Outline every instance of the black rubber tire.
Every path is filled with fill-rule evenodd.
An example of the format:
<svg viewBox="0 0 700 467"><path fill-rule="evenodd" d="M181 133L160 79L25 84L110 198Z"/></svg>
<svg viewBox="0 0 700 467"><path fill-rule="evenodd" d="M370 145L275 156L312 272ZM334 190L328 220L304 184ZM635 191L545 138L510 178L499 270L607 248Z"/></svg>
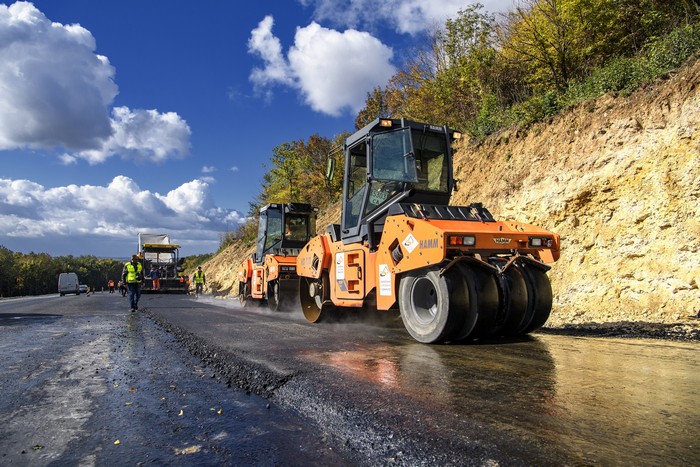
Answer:
<svg viewBox="0 0 700 467"><path fill-rule="evenodd" d="M527 284L523 275L522 268L513 266L503 272L500 283L501 287L501 310L502 316L500 328L495 334L509 337L521 334L527 325L532 321L533 315L533 310L529 303L529 296Z"/></svg>
<svg viewBox="0 0 700 467"><path fill-rule="evenodd" d="M545 271L533 266L524 266L522 270L528 290L529 302L532 312L532 318L528 324L522 329L521 334L526 334L534 331L540 328L545 324L549 317L551 312L553 301L553 295L550 281Z"/></svg>
<svg viewBox="0 0 700 467"><path fill-rule="evenodd" d="M460 320L458 308L450 299L451 292L461 284L454 284L451 280L451 276L439 274L439 268L429 268L409 272L400 278L399 291L399 307L405 328L414 339L423 343L438 343L447 341L451 339L456 326Z"/></svg>
<svg viewBox="0 0 700 467"><path fill-rule="evenodd" d="M272 311L276 312L280 310L281 306L281 302L279 281L275 280L268 283L267 292L267 298L268 308Z"/></svg>
<svg viewBox="0 0 700 467"><path fill-rule="evenodd" d="M250 306L250 302L251 300L249 294L249 286L247 282L242 286L239 286L239 293L238 298L241 305L241 307L246 308Z"/></svg>
<svg viewBox="0 0 700 467"><path fill-rule="evenodd" d="M460 276L464 282L460 292L463 296L462 300L466 304L461 311L461 326L454 336L455 342L491 336L496 330L496 320L500 305L500 297L498 285L494 275L482 268L462 263L453 268Z"/></svg>

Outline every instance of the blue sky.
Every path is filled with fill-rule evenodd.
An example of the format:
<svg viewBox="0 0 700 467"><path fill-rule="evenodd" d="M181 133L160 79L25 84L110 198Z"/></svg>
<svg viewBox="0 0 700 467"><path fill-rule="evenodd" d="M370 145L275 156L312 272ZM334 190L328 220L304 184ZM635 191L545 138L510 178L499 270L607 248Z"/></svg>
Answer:
<svg viewBox="0 0 700 467"><path fill-rule="evenodd" d="M317 133L328 138L352 129L355 116L372 87L385 84L405 57L426 42L426 31L450 17L473 0L345 0L281 0L258 2L159 0L49 0L0 4L0 246L26 253L32 251L59 255L123 257L135 252L138 232L169 233L185 256L216 251L221 233L235 229L248 212L248 204L259 192L264 169L275 146ZM511 0L481 1L491 13L511 8Z"/></svg>

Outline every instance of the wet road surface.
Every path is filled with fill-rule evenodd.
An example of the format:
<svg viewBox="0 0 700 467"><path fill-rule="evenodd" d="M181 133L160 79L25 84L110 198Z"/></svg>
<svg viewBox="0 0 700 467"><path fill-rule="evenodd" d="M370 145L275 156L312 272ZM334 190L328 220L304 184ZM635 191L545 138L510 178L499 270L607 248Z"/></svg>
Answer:
<svg viewBox="0 0 700 467"><path fill-rule="evenodd" d="M91 295L0 300L0 465L12 466L73 465L279 465L348 464L345 460L308 433L308 423L260 397L227 386L144 314L125 311L126 299L116 294L100 293Z"/></svg>
<svg viewBox="0 0 700 467"><path fill-rule="evenodd" d="M125 299L107 293L75 298L75 303L89 303L93 312L76 317L60 308L71 297L11 301L0 301L2 421L0 432L0 459L36 465L75 460L115 460L120 453L129 452L123 463L137 462L257 465L291 464L436 465L699 465L700 459L697 437L700 427L700 344L633 339L583 338L538 333L524 340L453 346L431 346L414 343L397 321L375 324L355 320L334 324L308 324L299 313L273 313L263 309L240 309L234 300L144 294L139 314L124 312ZM67 423L63 434L41 441L41 426ZM45 314L20 325L11 316L17 312Z"/></svg>

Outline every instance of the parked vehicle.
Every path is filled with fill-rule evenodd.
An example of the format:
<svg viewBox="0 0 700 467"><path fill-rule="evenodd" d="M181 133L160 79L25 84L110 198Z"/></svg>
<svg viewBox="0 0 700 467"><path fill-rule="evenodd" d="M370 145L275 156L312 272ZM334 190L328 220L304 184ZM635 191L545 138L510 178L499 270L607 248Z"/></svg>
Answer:
<svg viewBox="0 0 700 467"><path fill-rule="evenodd" d="M58 291L61 297L67 294L73 294L80 295L79 280L77 274L72 272L68 272L66 273L60 273L58 280Z"/></svg>

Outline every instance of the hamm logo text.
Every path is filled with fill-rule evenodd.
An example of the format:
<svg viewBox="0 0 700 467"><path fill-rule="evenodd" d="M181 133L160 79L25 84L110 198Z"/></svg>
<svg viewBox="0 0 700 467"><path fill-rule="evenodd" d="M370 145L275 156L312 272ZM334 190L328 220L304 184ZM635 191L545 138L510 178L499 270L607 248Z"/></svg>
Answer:
<svg viewBox="0 0 700 467"><path fill-rule="evenodd" d="M438 248L438 239L436 238L434 239L420 240L420 249Z"/></svg>

